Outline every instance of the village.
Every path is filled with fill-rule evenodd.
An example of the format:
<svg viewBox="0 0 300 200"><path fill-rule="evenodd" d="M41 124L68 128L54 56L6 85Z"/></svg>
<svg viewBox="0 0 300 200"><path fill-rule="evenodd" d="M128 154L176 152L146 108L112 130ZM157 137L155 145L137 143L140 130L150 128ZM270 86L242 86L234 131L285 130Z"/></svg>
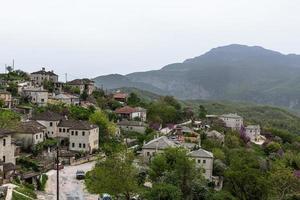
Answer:
<svg viewBox="0 0 300 200"><path fill-rule="evenodd" d="M264 145L269 139L262 135L260 125L245 123L243 118L236 113L225 113L220 115L204 114L203 118L197 117L185 118L179 123L166 123L148 119L148 110L138 103L128 103L133 100L134 95L119 90L115 91L104 92L101 88L97 88L91 79L77 79L67 82L59 82L59 76L43 67L40 71L22 74L12 71L7 74L7 78L0 79L1 88L0 92L1 112L9 111L19 117L12 126L3 123L0 127L0 186L0 190L7 200L19 195L29 199L46 199L47 194L51 200L56 196L55 191L46 183L52 180L51 184L55 184L55 170L62 170L65 176L75 176L75 174L64 173L63 168L71 167L75 173L75 169L82 170L87 163L94 163L85 170L91 170L97 161L103 159L106 155L103 149L103 138L108 136L103 133L102 123L96 123L98 119L96 113L102 110L100 100L95 101L95 96L102 94L112 101L108 103L110 109L105 108L112 129L106 127L118 141L127 147L127 151L134 151L135 157L134 161L138 169L145 170L154 158L159 154L170 148L181 148L185 150L187 158L193 160L195 167L201 170L202 175L215 191L221 191L223 186L223 176L214 172L216 157L213 152L205 148L203 140L215 142L223 146L225 142L225 135L229 132L238 133L244 140L258 146ZM148 180L142 184L146 187L152 187L152 183ZM26 186L37 192L38 196L34 193L26 192ZM61 199L67 199L67 194L62 193ZM89 117L84 116L85 112L90 112ZM75 184L84 184L75 180ZM84 194L79 194L78 198L87 199L80 196ZM95 121L91 120L95 113ZM91 199L98 199L94 195ZM142 141L138 139L144 137Z"/></svg>

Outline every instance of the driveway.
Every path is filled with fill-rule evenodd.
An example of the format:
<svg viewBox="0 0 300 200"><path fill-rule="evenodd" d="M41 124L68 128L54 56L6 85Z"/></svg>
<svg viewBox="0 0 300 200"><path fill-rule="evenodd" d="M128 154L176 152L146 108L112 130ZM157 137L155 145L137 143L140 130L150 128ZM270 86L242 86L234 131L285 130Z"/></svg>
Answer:
<svg viewBox="0 0 300 200"><path fill-rule="evenodd" d="M85 189L84 182L83 180L77 180L75 176L77 170L82 170L86 172L91 170L94 166L96 162L89 162L91 163L87 163L75 166L65 166L65 168L61 170L60 171L60 200L97 200L98 196L96 195L89 194ZM56 170L52 170L48 172L47 171L48 179L46 187L46 191L42 193L38 193L38 199L45 200L55 200L56 198Z"/></svg>

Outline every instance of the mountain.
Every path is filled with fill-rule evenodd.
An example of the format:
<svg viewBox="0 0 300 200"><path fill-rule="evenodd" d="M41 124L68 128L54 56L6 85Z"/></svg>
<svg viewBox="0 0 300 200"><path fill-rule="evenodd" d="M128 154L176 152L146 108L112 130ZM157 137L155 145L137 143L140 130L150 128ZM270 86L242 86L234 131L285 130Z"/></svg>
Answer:
<svg viewBox="0 0 300 200"><path fill-rule="evenodd" d="M215 48L204 54L198 57L188 59L181 63L176 63L168 65L158 70L132 73L124 76L120 75L116 78L115 75L101 76L94 79L99 87L102 83L106 88L125 87L135 87L144 90L150 91L158 94L171 95L181 99L196 99L246 101L264 104L278 105L300 110L300 55L290 54L286 55L281 53L256 46L250 46L233 44L231 45Z"/></svg>

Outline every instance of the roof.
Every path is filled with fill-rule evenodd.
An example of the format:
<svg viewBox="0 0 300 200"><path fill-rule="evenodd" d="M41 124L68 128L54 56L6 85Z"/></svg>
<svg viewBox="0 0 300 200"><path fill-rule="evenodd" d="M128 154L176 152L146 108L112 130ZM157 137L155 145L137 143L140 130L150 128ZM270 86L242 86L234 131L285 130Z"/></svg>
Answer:
<svg viewBox="0 0 300 200"><path fill-rule="evenodd" d="M190 128L186 126L178 126L177 125L176 130L180 130L184 133L194 133L194 131Z"/></svg>
<svg viewBox="0 0 300 200"><path fill-rule="evenodd" d="M249 125L244 128L248 129L260 129L260 125Z"/></svg>
<svg viewBox="0 0 300 200"><path fill-rule="evenodd" d="M50 111L46 111L44 112L35 114L31 119L35 120L48 121L58 121L64 118L63 116L57 113Z"/></svg>
<svg viewBox="0 0 300 200"><path fill-rule="evenodd" d="M192 157L207 158L213 158L213 153L200 148L200 149L193 151L189 152L188 155Z"/></svg>
<svg viewBox="0 0 300 200"><path fill-rule="evenodd" d="M236 114L230 113L228 114L224 114L219 116L221 117L230 118L242 118L242 117L238 115L235 113Z"/></svg>
<svg viewBox="0 0 300 200"><path fill-rule="evenodd" d="M59 76L52 71L45 71L45 69L40 70L35 72L30 73L33 74L39 74L44 75L55 76Z"/></svg>
<svg viewBox="0 0 300 200"><path fill-rule="evenodd" d="M176 143L170 140L165 136L160 136L162 137L159 137L150 141L143 146L143 149L161 149L159 150L165 149L170 147L174 147L179 146Z"/></svg>
<svg viewBox="0 0 300 200"><path fill-rule="evenodd" d="M119 122L118 121L117 125L122 126L141 126L145 127L147 124L143 122L139 121L133 121L123 120Z"/></svg>
<svg viewBox="0 0 300 200"><path fill-rule="evenodd" d="M0 94L9 94L10 96L11 93L7 91L0 90Z"/></svg>
<svg viewBox="0 0 300 200"><path fill-rule="evenodd" d="M224 134L221 133L215 130L211 130L213 131L206 132L206 135L209 137L224 138Z"/></svg>
<svg viewBox="0 0 300 200"><path fill-rule="evenodd" d="M28 88L24 88L23 91L27 91L38 92L49 92L41 87L36 88L34 87L30 87Z"/></svg>
<svg viewBox="0 0 300 200"><path fill-rule="evenodd" d="M7 136L15 132L10 130L0 128L0 138L6 137Z"/></svg>
<svg viewBox="0 0 300 200"><path fill-rule="evenodd" d="M95 82L89 79L85 78L83 79L75 79L67 83L67 84L72 85L79 85L92 84Z"/></svg>
<svg viewBox="0 0 300 200"><path fill-rule="evenodd" d="M133 108L129 106L124 106L126 107L122 107L118 109L117 108L115 112L118 114L130 114L138 111L137 110L136 108Z"/></svg>
<svg viewBox="0 0 300 200"><path fill-rule="evenodd" d="M128 97L128 94L124 93L115 93L113 96L113 98L118 99L124 99Z"/></svg>
<svg viewBox="0 0 300 200"><path fill-rule="evenodd" d="M35 121L25 121L27 122L22 122L19 127L18 129L18 133L27 134L34 134L42 132L46 129L46 127Z"/></svg>
<svg viewBox="0 0 300 200"><path fill-rule="evenodd" d="M79 100L79 97L77 96L65 93L60 93L62 94L59 94L53 97L55 99L73 99L78 98Z"/></svg>
<svg viewBox="0 0 300 200"><path fill-rule="evenodd" d="M63 119L59 122L58 127L69 127L70 129L81 130L89 130L99 127L87 121L78 120L68 119L69 120L65 119Z"/></svg>

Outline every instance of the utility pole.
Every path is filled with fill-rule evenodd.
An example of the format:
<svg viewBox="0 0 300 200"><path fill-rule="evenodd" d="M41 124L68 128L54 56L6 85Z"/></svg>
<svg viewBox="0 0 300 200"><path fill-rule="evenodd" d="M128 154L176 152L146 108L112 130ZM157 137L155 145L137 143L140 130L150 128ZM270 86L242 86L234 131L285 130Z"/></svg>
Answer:
<svg viewBox="0 0 300 200"><path fill-rule="evenodd" d="M56 161L57 175L57 200L59 200L59 141L57 144L57 154Z"/></svg>
<svg viewBox="0 0 300 200"><path fill-rule="evenodd" d="M12 64L13 72L14 70L14 60L13 58Z"/></svg>
<svg viewBox="0 0 300 200"><path fill-rule="evenodd" d="M67 73L65 73L65 81L67 84Z"/></svg>

